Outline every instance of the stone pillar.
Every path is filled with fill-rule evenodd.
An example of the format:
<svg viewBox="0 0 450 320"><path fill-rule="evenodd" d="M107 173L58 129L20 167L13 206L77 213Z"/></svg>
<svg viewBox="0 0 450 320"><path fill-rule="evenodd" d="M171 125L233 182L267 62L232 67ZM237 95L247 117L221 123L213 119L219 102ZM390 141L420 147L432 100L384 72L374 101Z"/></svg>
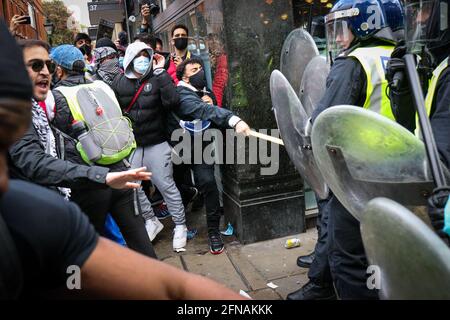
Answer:
<svg viewBox="0 0 450 320"><path fill-rule="evenodd" d="M277 127L272 109L269 86L269 81L272 70L279 68L281 49L285 38L293 28L292 10L292 1L259 0L231 1L223 0L223 5L226 48L228 54L229 80L225 105L247 122L253 129L276 129ZM261 164L224 165L222 169L224 192L225 223L231 222L240 241L244 243L250 243L284 236L305 231L303 182L290 161L283 147L279 147L279 171L273 175L261 175ZM248 146L239 152L249 153Z"/></svg>

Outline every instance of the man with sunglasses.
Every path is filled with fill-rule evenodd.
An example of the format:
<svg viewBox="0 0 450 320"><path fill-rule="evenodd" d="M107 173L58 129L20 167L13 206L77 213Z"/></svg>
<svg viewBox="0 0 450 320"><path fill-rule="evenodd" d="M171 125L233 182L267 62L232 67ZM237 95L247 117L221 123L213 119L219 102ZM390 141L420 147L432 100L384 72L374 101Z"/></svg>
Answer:
<svg viewBox="0 0 450 320"><path fill-rule="evenodd" d="M50 127L48 118L44 110L38 103L45 100L50 89L51 75L55 70L55 64L50 60L48 51L49 47L47 43L36 40L27 40L20 43L23 50L24 59L33 87L32 114L32 123L25 135L9 149L9 169L11 177L32 182L49 187L58 187L58 191L69 198L71 191L66 187L74 188L82 186L94 190L103 190L111 188L118 189L124 189L135 188L140 186L133 181L140 180L149 180L149 174L144 172L143 168L127 171L113 172L108 168L78 164L60 159L63 151L64 137L59 133L54 134ZM149 254L154 256L153 249L150 249Z"/></svg>

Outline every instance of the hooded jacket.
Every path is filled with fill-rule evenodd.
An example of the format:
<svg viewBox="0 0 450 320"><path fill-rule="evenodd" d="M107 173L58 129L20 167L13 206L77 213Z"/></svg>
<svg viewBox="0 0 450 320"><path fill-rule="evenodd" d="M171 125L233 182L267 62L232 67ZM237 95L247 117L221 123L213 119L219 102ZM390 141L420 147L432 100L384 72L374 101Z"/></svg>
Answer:
<svg viewBox="0 0 450 320"><path fill-rule="evenodd" d="M150 65L153 63L153 50L145 44L140 42L136 42L128 46L124 59L124 74L116 77L112 83L112 87L116 94L118 100L121 107L133 123L133 129L136 141L139 147L149 146L159 144L166 141L166 123L167 113L176 110L179 106L179 97L174 84L168 73L164 70L158 75L153 75L153 68L150 66L145 74L139 79L133 71L133 61L142 50L147 50L150 58ZM131 109L127 112L127 110L142 84L144 84L143 89L139 95Z"/></svg>

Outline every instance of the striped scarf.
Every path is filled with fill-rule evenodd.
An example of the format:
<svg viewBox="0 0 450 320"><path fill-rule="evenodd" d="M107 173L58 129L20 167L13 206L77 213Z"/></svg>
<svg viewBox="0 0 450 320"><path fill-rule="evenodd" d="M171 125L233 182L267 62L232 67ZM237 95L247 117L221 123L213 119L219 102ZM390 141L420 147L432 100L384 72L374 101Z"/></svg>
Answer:
<svg viewBox="0 0 450 320"><path fill-rule="evenodd" d="M50 155L53 157L58 158L56 147L56 141L53 133L51 129L46 115L43 109L39 105L36 100L32 99L32 121L33 125L37 132L41 143L45 151L45 153ZM69 188L57 187L66 200L69 200L71 191Z"/></svg>

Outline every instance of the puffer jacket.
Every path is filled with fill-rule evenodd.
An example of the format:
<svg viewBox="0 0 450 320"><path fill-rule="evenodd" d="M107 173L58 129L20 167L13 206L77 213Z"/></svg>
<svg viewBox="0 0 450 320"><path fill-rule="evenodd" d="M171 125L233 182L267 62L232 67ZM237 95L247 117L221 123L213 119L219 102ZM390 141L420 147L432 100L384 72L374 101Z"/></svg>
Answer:
<svg viewBox="0 0 450 320"><path fill-rule="evenodd" d="M122 109L131 120L133 124L133 129L136 141L139 147L155 145L166 141L165 129L167 113L178 109L179 105L179 97L174 84L169 74L165 71L158 75L154 75L151 67L140 79L133 73L133 59L143 50L147 50L151 58L153 51L143 43L138 42L130 45L127 50L124 60L124 74L116 76L113 82L112 87L116 94L118 100ZM145 84L135 103L127 113L127 110L135 95L144 82Z"/></svg>

